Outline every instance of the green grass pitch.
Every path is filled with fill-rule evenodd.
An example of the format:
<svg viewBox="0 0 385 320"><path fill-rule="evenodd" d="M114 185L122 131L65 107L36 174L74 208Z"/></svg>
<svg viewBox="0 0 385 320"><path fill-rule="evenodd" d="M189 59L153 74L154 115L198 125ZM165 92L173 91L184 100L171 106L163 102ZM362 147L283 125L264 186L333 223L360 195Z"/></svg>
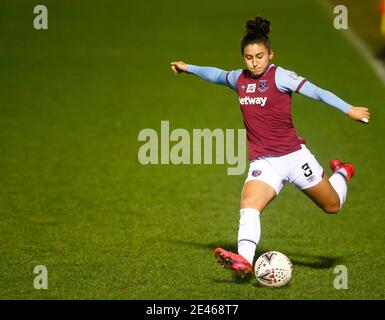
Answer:
<svg viewBox="0 0 385 320"><path fill-rule="evenodd" d="M332 18L317 1L300 0L284 1L195 1L187 3L180 1L45 1L48 11L48 30L33 30L35 1L1 0L0 8L0 186L0 299L377 299L385 299L385 249L384 168L385 90L361 55L348 41L341 30L334 30ZM171 128L240 129L243 125L236 94L224 87L211 85L191 75L173 75L168 64L177 58L193 64L230 69L243 67L238 45L246 20L259 14L270 18L273 29L271 37L276 54L275 63L298 73L356 105L370 107L372 119L368 126L353 122L338 111L300 96L293 96L293 118L298 131L329 175L328 163L334 156L354 163L357 171L350 183L347 202L338 216L326 215L294 187L287 185L279 196L261 215L262 236L257 254L270 250L282 251L294 264L293 278L289 286L278 289L256 287L256 279L248 283L236 281L229 271L218 268L212 252L216 245L235 250L239 215L239 198L245 176L230 176L226 174L227 165L141 165L138 160L138 132L146 127L160 130L160 121L169 120ZM33 285L35 265L45 265L48 270L48 290L36 290ZM348 290L336 290L333 285L336 265L345 265L348 270Z"/></svg>

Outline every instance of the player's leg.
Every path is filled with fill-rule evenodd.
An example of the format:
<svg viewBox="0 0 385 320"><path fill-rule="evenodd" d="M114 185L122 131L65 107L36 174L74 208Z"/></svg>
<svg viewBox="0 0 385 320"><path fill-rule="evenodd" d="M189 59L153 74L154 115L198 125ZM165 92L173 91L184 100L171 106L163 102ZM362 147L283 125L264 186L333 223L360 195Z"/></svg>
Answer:
<svg viewBox="0 0 385 320"><path fill-rule="evenodd" d="M250 165L249 175L242 190L240 216L238 235L238 255L218 247L214 252L215 256L219 264L227 268L235 271L238 276L247 277L251 275L253 271L253 261L255 253L260 237L261 232L260 223L260 214L271 201L276 197L283 185L282 178L275 173L273 169L264 161L256 161Z"/></svg>
<svg viewBox="0 0 385 320"><path fill-rule="evenodd" d="M251 208L257 210L261 213L271 201L275 198L276 194L275 190L272 186L265 182L260 180L249 180L244 184L241 195L241 202L240 204L241 210L244 209Z"/></svg>
<svg viewBox="0 0 385 320"><path fill-rule="evenodd" d="M261 180L250 180L245 183L241 195L241 204L238 234L238 253L248 260L252 264L257 246L259 242L261 233L260 220L260 214L276 196L278 191L275 190L272 186Z"/></svg>
<svg viewBox="0 0 385 320"><path fill-rule="evenodd" d="M310 199L326 213L337 213L340 209L342 203L335 189L334 189L326 175L324 175L320 182L314 186L306 189L302 190Z"/></svg>
<svg viewBox="0 0 385 320"><path fill-rule="evenodd" d="M298 154L298 159L294 159L295 167L293 170L293 176L295 177L291 182L304 192L316 204L324 211L327 213L336 213L339 211L346 199L347 187L346 181L350 179L354 174L354 169L352 165L343 163L338 160L334 160L330 162L330 166L334 173L329 180L324 173L323 169L315 158L307 148L304 145L302 149Z"/></svg>
<svg viewBox="0 0 385 320"><path fill-rule="evenodd" d="M257 245L259 241L261 232L259 215L268 204L273 200L276 195L276 191L269 185L262 181L256 180L246 181L242 191L240 217L238 235L238 254L229 251L222 248L215 249L214 254L219 264L234 271L239 276L243 278L247 278L251 276L253 272L253 261Z"/></svg>
<svg viewBox="0 0 385 320"><path fill-rule="evenodd" d="M354 167L350 164L344 163L338 160L332 160L330 163L330 167L334 172L332 176L328 179L325 175L320 183L313 187L303 190L303 192L309 196L318 206L328 213L337 213L341 208L346 199L347 191L347 181L353 176L355 172Z"/></svg>

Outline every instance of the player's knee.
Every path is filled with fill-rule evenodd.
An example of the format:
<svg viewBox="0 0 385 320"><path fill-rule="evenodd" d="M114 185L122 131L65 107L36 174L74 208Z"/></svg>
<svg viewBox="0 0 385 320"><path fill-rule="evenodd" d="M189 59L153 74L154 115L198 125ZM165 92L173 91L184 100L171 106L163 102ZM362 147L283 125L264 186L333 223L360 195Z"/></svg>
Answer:
<svg viewBox="0 0 385 320"><path fill-rule="evenodd" d="M256 208L257 206L257 201L251 197L247 197L242 199L240 204L241 208Z"/></svg>
<svg viewBox="0 0 385 320"><path fill-rule="evenodd" d="M248 208L252 207L253 201L251 199L245 198L241 200L240 205L241 208Z"/></svg>

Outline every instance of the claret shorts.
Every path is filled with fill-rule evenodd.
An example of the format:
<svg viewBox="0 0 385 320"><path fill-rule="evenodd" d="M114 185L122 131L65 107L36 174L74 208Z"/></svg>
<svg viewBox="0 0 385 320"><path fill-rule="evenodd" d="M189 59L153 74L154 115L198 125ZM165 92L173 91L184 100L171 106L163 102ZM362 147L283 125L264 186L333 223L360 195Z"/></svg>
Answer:
<svg viewBox="0 0 385 320"><path fill-rule="evenodd" d="M287 180L301 190L307 189L316 185L322 180L324 173L323 169L314 156L307 148L304 144L301 144L301 149L283 156L273 157L262 157L255 160L251 161L247 178L245 182L252 180L259 180L264 182L273 187L278 195L284 184Z"/></svg>

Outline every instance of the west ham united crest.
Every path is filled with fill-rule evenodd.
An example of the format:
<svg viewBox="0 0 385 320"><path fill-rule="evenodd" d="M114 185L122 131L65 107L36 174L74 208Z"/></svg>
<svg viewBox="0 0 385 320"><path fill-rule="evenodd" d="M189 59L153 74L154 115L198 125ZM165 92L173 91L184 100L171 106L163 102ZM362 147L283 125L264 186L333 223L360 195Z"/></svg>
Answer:
<svg viewBox="0 0 385 320"><path fill-rule="evenodd" d="M262 171L263 170L253 170L251 174L253 177L257 177L261 175Z"/></svg>
<svg viewBox="0 0 385 320"><path fill-rule="evenodd" d="M259 85L258 90L260 93L264 93L265 92L269 89L268 85L268 81L266 80L259 80Z"/></svg>

